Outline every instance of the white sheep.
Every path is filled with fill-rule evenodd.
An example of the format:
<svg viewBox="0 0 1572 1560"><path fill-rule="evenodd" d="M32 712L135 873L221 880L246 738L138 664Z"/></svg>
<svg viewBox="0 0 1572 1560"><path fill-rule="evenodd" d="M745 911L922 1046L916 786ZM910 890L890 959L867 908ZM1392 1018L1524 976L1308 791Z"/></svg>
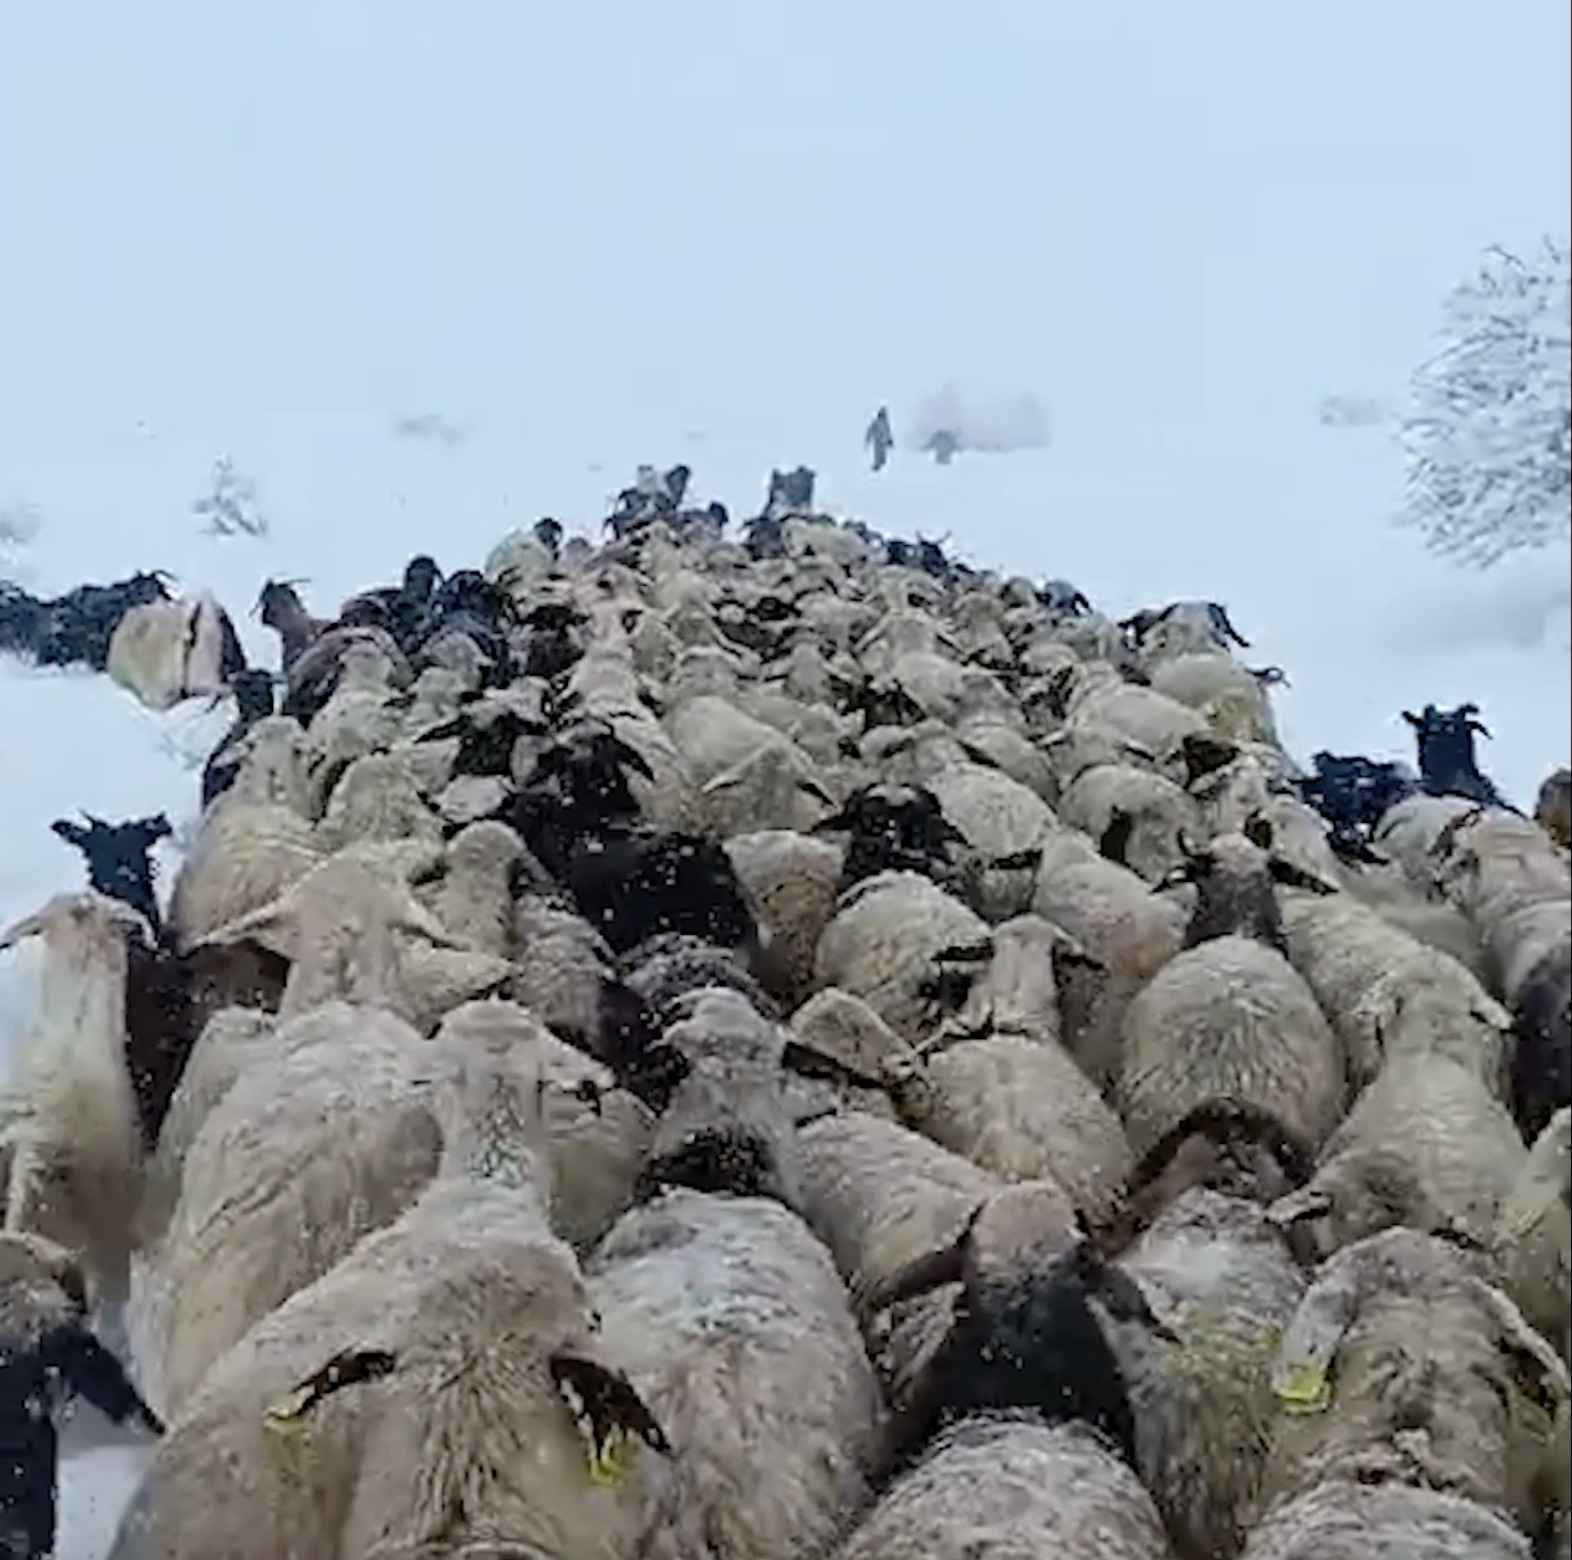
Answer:
<svg viewBox="0 0 1572 1560"><path fill-rule="evenodd" d="M279 1560L338 1560L347 1555L538 1554L636 1560L640 1527L652 1505L643 1488L660 1459L635 1454L638 1441L665 1448L660 1428L598 1338L574 1255L547 1229L544 1142L533 1056L504 1043L501 1054L471 1059L461 1068L442 1127L444 1149L438 1176L395 1223L367 1238L329 1272L267 1315L219 1362L159 1447L117 1534L112 1560Z"/></svg>
<svg viewBox="0 0 1572 1560"><path fill-rule="evenodd" d="M0 1148L7 1166L5 1230L35 1233L84 1251L96 1304L117 1304L126 1297L143 1150L138 1109L126 1052L126 991L133 939L150 949L152 936L144 918L118 900L90 893L57 895L0 935L0 951L38 935L45 942L40 997L34 1028L0 1096Z"/></svg>
<svg viewBox="0 0 1572 1560"><path fill-rule="evenodd" d="M1282 1333L1304 1293L1305 1280L1281 1236L1256 1203L1196 1187L1167 1206L1118 1261L1149 1292L1161 1297L1163 1319L1180 1336L1177 1346L1147 1347L1126 1364L1136 1421L1139 1464L1175 1544L1178 1560L1234 1560L1254 1518L1275 1412L1269 1374Z"/></svg>
<svg viewBox="0 0 1572 1560"><path fill-rule="evenodd" d="M1033 854L1059 826L1047 803L1001 770L968 762L947 767L934 774L927 784L940 803L945 819L957 828L980 866L974 899L979 912L990 922L1004 921L1030 908L1037 861ZM1020 866L997 865L1013 858L1032 858Z"/></svg>
<svg viewBox="0 0 1572 1560"><path fill-rule="evenodd" d="M1127 1007L1122 1030L1123 1054L1116 1092L1134 1152L1142 1154L1190 1109L1213 1097L1240 1098L1275 1113L1289 1130L1307 1142L1318 1145L1333 1128L1343 1109L1346 1090L1342 1049L1309 988L1284 957L1253 938L1229 934L1186 949L1165 965Z"/></svg>
<svg viewBox="0 0 1572 1560"><path fill-rule="evenodd" d="M1564 1359L1572 1363L1572 1107L1561 1107L1535 1141L1517 1177L1500 1203L1493 1243L1501 1275L1501 1283L1531 1323L1559 1348Z"/></svg>
<svg viewBox="0 0 1572 1560"><path fill-rule="evenodd" d="M1556 1418L1567 1411L1567 1368L1503 1293L1482 1280L1452 1246L1415 1230L1394 1228L1345 1248L1317 1273L1288 1326L1272 1370L1273 1389L1282 1401L1263 1478L1262 1508L1299 1496L1330 1479L1422 1485L1507 1510L1530 1532L1540 1525L1550 1480L1547 1461Z"/></svg>
<svg viewBox="0 0 1572 1560"><path fill-rule="evenodd" d="M217 696L226 690L226 636L233 645L233 632L219 604L205 592L193 598L157 601L132 607L119 618L110 637L105 669L111 679L151 709L162 713L188 698Z"/></svg>
<svg viewBox="0 0 1572 1560"><path fill-rule="evenodd" d="M958 1041L899 1071L889 1090L904 1122L1005 1180L1051 1179L1058 1182L1090 1226L1111 1226L1132 1166L1130 1149L1116 1115L1053 1038L998 1033L981 1039Z"/></svg>
<svg viewBox="0 0 1572 1560"><path fill-rule="evenodd" d="M769 830L732 836L723 847L761 930L763 945L757 961L759 978L767 991L794 1007L812 986L817 945L835 910L843 852L829 841L788 830Z"/></svg>
<svg viewBox="0 0 1572 1560"><path fill-rule="evenodd" d="M484 819L468 824L447 841L441 879L416 895L449 935L473 949L506 961L513 951L515 924L514 885L524 860L525 848L514 830L495 819Z"/></svg>
<svg viewBox="0 0 1572 1560"><path fill-rule="evenodd" d="M1194 801L1179 785L1161 775L1126 764L1098 764L1084 771L1068 787L1060 800L1059 813L1063 821L1100 841L1103 853L1156 885L1184 861L1181 839L1200 834L1200 815Z"/></svg>
<svg viewBox="0 0 1572 1560"><path fill-rule="evenodd" d="M1530 1540L1500 1512L1459 1497L1396 1483L1368 1484L1336 1479L1317 1485L1304 1496L1280 1505L1252 1533L1242 1560L1369 1560L1378 1554L1388 1560L1531 1560Z"/></svg>
<svg viewBox="0 0 1572 1560"><path fill-rule="evenodd" d="M600 1245L588 1270L590 1295L603 1320L605 1343L628 1372L670 1439L678 1489L675 1516L654 1512L640 1553L650 1560L804 1560L823 1555L868 1497L882 1414L878 1388L842 1283L826 1251L797 1216L771 1200L725 1197L679 1189L625 1215Z"/></svg>
<svg viewBox="0 0 1572 1560"><path fill-rule="evenodd" d="M1233 740L1276 744L1278 737L1267 689L1284 678L1276 668L1252 671L1226 652L1214 649L1160 657L1151 668L1151 688L1201 713L1215 733Z"/></svg>
<svg viewBox="0 0 1572 1560"><path fill-rule="evenodd" d="M887 1024L906 1040L919 1041L943 1019L945 1008L939 988L939 956L953 950L969 951L979 971L993 955L988 926L979 916L925 877L911 872L883 872L857 883L841 897L837 910L818 943L814 980L819 987L834 985L866 1001Z"/></svg>
<svg viewBox="0 0 1572 1560"><path fill-rule="evenodd" d="M1285 1227L1305 1225L1324 1254L1400 1222L1416 1229L1456 1234L1484 1247L1492 1238L1498 1208L1523 1167L1527 1153L1511 1115L1469 1069L1440 1055L1420 1055L1389 1060L1324 1144L1314 1178L1274 1205L1273 1217Z"/></svg>
<svg viewBox="0 0 1572 1560"><path fill-rule="evenodd" d="M1506 1098L1512 1018L1459 962L1408 935L1349 894L1321 895L1288 891L1280 899L1290 961L1307 981L1345 1048L1352 1085L1361 1090L1375 1078L1384 1059L1403 1056L1443 1055L1470 1069L1497 1097Z"/></svg>
<svg viewBox="0 0 1572 1560"><path fill-rule="evenodd" d="M895 1483L834 1558L838 1560L962 1560L985 1556L1052 1556L1054 1560L1171 1560L1172 1552L1150 1495L1107 1441L1081 1424L1048 1425L1032 1414L971 1415L937 1437L919 1464Z"/></svg>

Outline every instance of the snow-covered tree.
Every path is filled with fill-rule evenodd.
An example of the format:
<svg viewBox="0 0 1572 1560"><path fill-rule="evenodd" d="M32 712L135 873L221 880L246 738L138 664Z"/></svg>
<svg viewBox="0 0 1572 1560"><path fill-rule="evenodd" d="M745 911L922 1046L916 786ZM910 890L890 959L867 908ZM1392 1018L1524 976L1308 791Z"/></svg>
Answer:
<svg viewBox="0 0 1572 1560"><path fill-rule="evenodd" d="M193 505L193 511L205 521L204 529L207 534L222 537L245 535L260 538L268 534L269 522L258 506L255 484L238 471L231 459L225 455L215 464L209 493Z"/></svg>
<svg viewBox="0 0 1572 1560"><path fill-rule="evenodd" d="M1567 244L1546 238L1538 255L1528 262L1498 249L1490 250L1477 275L1458 286L1446 300L1441 336L1446 345L1413 376L1411 401L1398 433L1407 460L1407 493L1399 522L1422 531L1432 550L1486 568L1509 553L1564 542L1572 531L1572 282Z"/></svg>

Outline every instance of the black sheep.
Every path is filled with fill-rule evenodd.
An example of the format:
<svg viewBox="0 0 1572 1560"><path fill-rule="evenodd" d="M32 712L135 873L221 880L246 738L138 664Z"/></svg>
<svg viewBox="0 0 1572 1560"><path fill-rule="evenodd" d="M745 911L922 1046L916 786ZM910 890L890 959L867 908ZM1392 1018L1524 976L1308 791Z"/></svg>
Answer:
<svg viewBox="0 0 1572 1560"><path fill-rule="evenodd" d="M121 900L144 917L156 938L161 934L162 924L154 887L155 869L150 853L155 844L173 834L167 816L161 814L113 825L86 813L87 827L62 818L52 822L51 831L83 853L87 863L90 886L99 893Z"/></svg>
<svg viewBox="0 0 1572 1560"><path fill-rule="evenodd" d="M40 666L86 665L99 672L106 669L111 638L122 617L130 608L171 599L162 571L145 571L106 586L83 585L55 599L39 600L10 582L0 583L0 649L27 656Z"/></svg>
<svg viewBox="0 0 1572 1560"><path fill-rule="evenodd" d="M1155 1316L1138 1285L1119 1268L1105 1264L1081 1231L1064 1228L1053 1210L1043 1219L1035 1187L1010 1187L981 1204L950 1246L916 1260L887 1285L859 1297L865 1311L876 1311L948 1283L960 1282L950 1329L924 1371L905 1413L900 1415L890 1450L891 1473L911 1461L945 1422L972 1413L1003 1409L1034 1409L1050 1423L1082 1421L1106 1434L1133 1468L1136 1464L1134 1418L1125 1377L1091 1302L1099 1301L1111 1318L1142 1324L1160 1337L1175 1337Z"/></svg>
<svg viewBox="0 0 1572 1560"><path fill-rule="evenodd" d="M411 559L406 566L400 585L358 593L341 606L337 626L378 627L391 634L401 650L410 653L422 629L435 592L442 578L440 569L430 556L422 554Z"/></svg>
<svg viewBox="0 0 1572 1560"><path fill-rule="evenodd" d="M1298 793L1331 825L1328 844L1342 859L1368 864L1378 863L1384 859L1370 847L1370 837L1387 810L1417 789L1398 764L1373 761L1362 756L1339 756L1323 750L1311 756L1316 773L1297 782Z"/></svg>
<svg viewBox="0 0 1572 1560"><path fill-rule="evenodd" d="M116 1424L134 1420L154 1435L162 1435L164 1426L133 1385L121 1363L89 1330L82 1276L65 1254L34 1237L0 1234L0 1555L12 1560L45 1560L56 1551L58 1448L55 1414L61 1401L74 1395L86 1399Z"/></svg>
<svg viewBox="0 0 1572 1560"><path fill-rule="evenodd" d="M1066 616L1078 617L1091 612L1092 606L1087 597L1070 582L1059 579L1052 579L1044 582L1035 592L1038 603L1050 612Z"/></svg>
<svg viewBox="0 0 1572 1560"><path fill-rule="evenodd" d="M1487 806L1505 806L1494 785L1479 771L1475 751L1475 735L1492 736L1486 726L1477 719L1478 705L1468 702L1448 712L1429 703L1418 716L1404 709L1401 717L1414 729L1422 787L1427 794L1460 796Z"/></svg>

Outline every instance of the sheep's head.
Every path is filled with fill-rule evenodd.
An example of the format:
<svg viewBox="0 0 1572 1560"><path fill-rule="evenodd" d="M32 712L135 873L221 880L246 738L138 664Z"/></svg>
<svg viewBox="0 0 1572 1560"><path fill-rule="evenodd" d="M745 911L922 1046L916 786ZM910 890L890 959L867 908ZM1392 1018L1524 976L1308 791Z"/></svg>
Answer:
<svg viewBox="0 0 1572 1560"><path fill-rule="evenodd" d="M1179 844L1185 861L1164 880L1163 887L1175 887L1188 882L1197 886L1197 897L1185 935L1185 947L1194 947L1215 938L1233 935L1252 937L1286 955L1287 945L1274 887L1275 883L1325 894L1338 891L1336 885L1306 871L1274 851L1274 830L1265 815L1254 814L1240 834L1224 834L1197 850L1180 835Z"/></svg>
<svg viewBox="0 0 1572 1560"><path fill-rule="evenodd" d="M841 876L840 891L883 871L913 871L929 876L949 874L951 847L967 843L960 831L943 816L941 803L930 789L877 783L862 786L849 797L839 812L813 826L816 833L844 832L850 835Z"/></svg>
<svg viewBox="0 0 1572 1560"><path fill-rule="evenodd" d="M1310 1150L1272 1113L1244 1099L1215 1098L1193 1108L1148 1150L1129 1177L1126 1235L1133 1235L1190 1189L1199 1187L1266 1205L1307 1183L1315 1168Z"/></svg>
<svg viewBox="0 0 1572 1560"><path fill-rule="evenodd" d="M444 579L431 598L432 612L439 619L462 613L469 614L492 626L499 626L512 620L515 612L512 599L503 587L487 578L478 570L462 569Z"/></svg>
<svg viewBox="0 0 1572 1560"><path fill-rule="evenodd" d="M228 686L235 699L238 715L248 726L275 713L277 678L271 671L259 668L245 668L229 677Z"/></svg>
<svg viewBox="0 0 1572 1560"><path fill-rule="evenodd" d="M85 827L66 819L56 819L51 825L52 832L80 851L86 859L91 887L101 893L122 901L142 915L156 932L160 923L154 887L155 867L150 854L156 843L172 836L173 830L167 817L161 813L124 823L110 824L87 813Z"/></svg>
<svg viewBox="0 0 1572 1560"><path fill-rule="evenodd" d="M1565 849L1572 847L1572 769L1561 768L1550 775L1541 785L1536 802L1535 819L1556 844Z"/></svg>
<svg viewBox="0 0 1572 1560"><path fill-rule="evenodd" d="M629 782L629 772L652 782L654 773L642 755L604 722L586 719L569 728L538 754L527 786L532 790L547 789L560 799L568 816L591 824L637 817L639 808Z"/></svg>
<svg viewBox="0 0 1572 1560"><path fill-rule="evenodd" d="M1035 598L1039 604L1051 613L1059 616L1080 617L1091 612L1092 606L1088 598L1070 582L1062 579L1052 579L1044 582L1035 592Z"/></svg>
<svg viewBox="0 0 1572 1560"><path fill-rule="evenodd" d="M675 1020L677 1012L689 992L702 987L725 988L741 994L760 1015L773 1019L779 1017L776 1005L749 972L746 961L737 949L721 947L690 934L663 932L645 940L619 960L626 973L627 985L639 995L661 1028Z"/></svg>
<svg viewBox="0 0 1572 1560"><path fill-rule="evenodd" d="M535 522L531 529L533 534L555 561L559 556L564 530L560 522L551 517L543 517Z"/></svg>
<svg viewBox="0 0 1572 1560"><path fill-rule="evenodd" d="M39 910L17 922L0 935L0 952L10 948L35 935L73 947L73 961L84 966L101 960L116 961L127 954L134 944L150 950L155 940L147 919L120 899L95 892L58 894L50 898Z"/></svg>

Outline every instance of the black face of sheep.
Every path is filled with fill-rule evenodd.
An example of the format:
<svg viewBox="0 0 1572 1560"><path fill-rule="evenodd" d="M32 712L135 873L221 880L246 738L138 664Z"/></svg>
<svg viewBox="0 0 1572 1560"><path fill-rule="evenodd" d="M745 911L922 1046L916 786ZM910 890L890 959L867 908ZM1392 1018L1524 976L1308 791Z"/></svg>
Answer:
<svg viewBox="0 0 1572 1560"><path fill-rule="evenodd" d="M562 525L553 517L543 517L535 523L532 529L533 535L546 549L554 561L559 558L561 545L564 532Z"/></svg>
<svg viewBox="0 0 1572 1560"><path fill-rule="evenodd" d="M1526 1138L1532 1143L1559 1107L1572 1103L1572 967L1564 947L1552 951L1530 974L1518 996L1514 1014L1515 1043L1512 1073L1514 1113Z"/></svg>
<svg viewBox="0 0 1572 1560"><path fill-rule="evenodd" d="M1222 836L1201 850L1192 849L1181 834L1179 842L1185 862L1165 879L1164 887L1193 882L1199 890L1183 942L1187 949L1229 934L1250 937L1287 956L1287 942L1273 884L1295 887L1323 894L1336 892L1338 887L1304 870L1273 852L1274 831L1269 820L1257 814L1245 824L1241 837Z"/></svg>
<svg viewBox="0 0 1572 1560"><path fill-rule="evenodd" d="M1209 733L1189 733L1181 741L1181 754L1186 767L1186 784L1193 787L1198 781L1224 768L1238 757L1239 749L1235 743Z"/></svg>
<svg viewBox="0 0 1572 1560"><path fill-rule="evenodd" d="M110 824L85 813L87 827L62 819L53 821L51 830L85 855L91 888L100 893L119 900L143 915L156 937L162 929L154 888L155 869L150 853L154 845L174 832L163 813L119 824Z"/></svg>
<svg viewBox="0 0 1572 1560"><path fill-rule="evenodd" d="M637 830L618 825L593 836L572 841L566 849L565 879L581 914L597 929L616 953L625 953L659 932L685 933L723 947L751 949L757 945L758 931L727 855L715 841L671 831Z"/></svg>
<svg viewBox="0 0 1572 1560"><path fill-rule="evenodd" d="M786 472L771 470L765 510L765 514L810 514L813 508L816 473L804 465Z"/></svg>
<svg viewBox="0 0 1572 1560"><path fill-rule="evenodd" d="M661 1029L675 1021L682 998L701 987L721 987L738 992L761 1015L772 1020L780 1016L775 1002L756 981L735 949L719 947L690 935L662 933L638 945L621 959L628 987L637 994Z"/></svg>
<svg viewBox="0 0 1572 1560"><path fill-rule="evenodd" d="M1266 1206L1307 1183L1315 1170L1312 1152L1275 1115L1250 1101L1217 1097L1192 1109L1146 1152L1131 1174L1127 1186L1127 1200L1120 1243L1129 1239L1187 1190L1202 1188Z"/></svg>
<svg viewBox="0 0 1572 1560"><path fill-rule="evenodd" d="M1000 1409L1036 1409L1048 1422L1084 1421L1108 1436L1132 1467L1136 1466L1135 1425L1124 1374L1090 1302L1095 1298L1115 1320L1134 1322L1171 1341L1176 1336L1156 1318L1138 1285L1120 1269L1105 1264L1088 1241L1078 1234L1057 1249L1020 1251L1004 1262L979 1261L980 1229L990 1210L985 1202L950 1247L916 1261L877 1297L884 1305L911 1299L944 1283L961 1283L951 1328L930 1363L895 1437L894 1460L897 1468L916 1455L946 1420L969 1413Z"/></svg>
<svg viewBox="0 0 1572 1560"><path fill-rule="evenodd" d="M630 772L652 782L654 773L642 755L607 726L586 722L539 753L529 784L534 788L545 786L561 797L575 829L592 829L601 824L637 818L639 810L629 779Z"/></svg>
<svg viewBox="0 0 1572 1560"><path fill-rule="evenodd" d="M543 602L531 609L523 619L523 650L520 658L522 675L549 680L563 676L583 657L584 649L579 636L587 621L583 614L570 604L563 602Z"/></svg>
<svg viewBox="0 0 1572 1560"><path fill-rule="evenodd" d="M405 602L413 606L423 606L430 602L441 578L441 571L433 558L423 553L410 559L404 570L399 594Z"/></svg>
<svg viewBox="0 0 1572 1560"><path fill-rule="evenodd" d="M242 731L274 714L276 698L274 674L265 669L249 668L239 672L229 679L229 687L236 701L237 720Z"/></svg>
<svg viewBox="0 0 1572 1560"><path fill-rule="evenodd" d="M814 825L815 833L844 832L850 834L837 892L843 892L856 883L883 871L912 871L941 880L951 875L950 847L965 844L965 837L944 817L937 797L926 788L883 785L876 782L858 789L847 800L840 812Z"/></svg>
<svg viewBox="0 0 1572 1560"><path fill-rule="evenodd" d="M1475 735L1491 736L1487 727L1476 719L1478 706L1467 702L1453 710L1444 712L1431 703L1418 716L1405 709L1401 717L1414 729L1422 787L1428 795L1459 795L1488 806L1502 805L1494 785L1478 770L1475 749Z"/></svg>
<svg viewBox="0 0 1572 1560"><path fill-rule="evenodd" d="M1299 793L1331 826L1328 844L1342 859L1374 865L1385 859L1370 847L1369 838L1387 810L1415 790L1414 784L1396 764L1374 762L1362 756L1339 756L1323 750L1312 756L1315 774L1295 782Z"/></svg>

